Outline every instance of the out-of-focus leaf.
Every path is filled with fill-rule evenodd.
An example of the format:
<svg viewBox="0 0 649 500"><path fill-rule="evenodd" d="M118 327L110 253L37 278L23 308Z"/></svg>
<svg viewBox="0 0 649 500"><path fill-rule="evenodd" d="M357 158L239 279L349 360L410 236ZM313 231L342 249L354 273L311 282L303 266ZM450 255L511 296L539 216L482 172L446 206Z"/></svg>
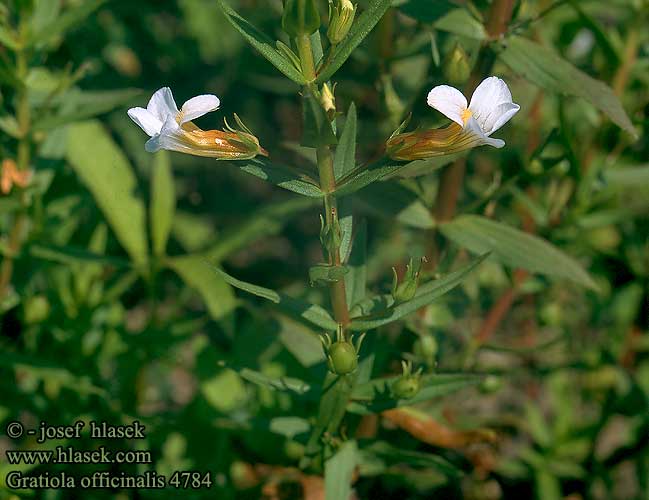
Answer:
<svg viewBox="0 0 649 500"><path fill-rule="evenodd" d="M345 277L345 286L347 303L350 308L364 298L366 294L367 268L366 266L367 254L367 225L364 220L358 226L357 232L353 240L351 252L347 264L349 271Z"/></svg>
<svg viewBox="0 0 649 500"><path fill-rule="evenodd" d="M225 370L212 378L203 382L201 386L201 392L209 404L217 410L223 413L228 413L243 405L246 399L246 395L245 386L240 376L235 372L231 370Z"/></svg>
<svg viewBox="0 0 649 500"><path fill-rule="evenodd" d="M394 300L391 295L383 295L367 299L356 305L351 312L355 316L348 327L354 331L364 331L393 322L431 303L460 284L489 254L484 254L460 270L452 272L440 279L434 280L419 286L413 299L395 305Z"/></svg>
<svg viewBox="0 0 649 500"><path fill-rule="evenodd" d="M457 8L457 4L447 0L409 0L398 6L399 10L408 16L422 23L431 23L439 19L451 11Z"/></svg>
<svg viewBox="0 0 649 500"><path fill-rule="evenodd" d="M644 165L612 169L607 169L604 173L604 177L607 183L615 187L630 188L640 188L649 186L649 164Z"/></svg>
<svg viewBox="0 0 649 500"><path fill-rule="evenodd" d="M296 392L294 393L303 394L309 391L312 388L305 382L296 378L288 377L272 378L257 371L247 368L238 369L234 367L229 366L230 368L235 370L242 378L252 383L274 390Z"/></svg>
<svg viewBox="0 0 649 500"><path fill-rule="evenodd" d="M228 229L220 236L215 244L201 253L205 259L211 262L219 261L239 249L263 237L278 233L290 219L298 213L320 202L316 198L306 197L292 199L267 205L251 214L250 217L238 224L236 228Z"/></svg>
<svg viewBox="0 0 649 500"><path fill-rule="evenodd" d="M75 122L88 119L103 114L130 103L136 98L141 95L141 91L137 89L122 89L118 90L74 92L67 94L60 113L52 116L44 116L34 123L34 129L38 131L46 131Z"/></svg>
<svg viewBox="0 0 649 500"><path fill-rule="evenodd" d="M352 102L349 107L346 120L342 130L339 142L336 148L334 159L334 172L336 180L341 178L355 168L356 138L357 118L355 104Z"/></svg>
<svg viewBox="0 0 649 500"><path fill-rule="evenodd" d="M288 167L276 165L265 159L257 158L250 160L229 162L233 165L245 172L278 186L305 196L314 197L322 197L323 194L316 181L305 174L296 171Z"/></svg>
<svg viewBox="0 0 649 500"><path fill-rule="evenodd" d="M427 453L408 450L393 446L385 441L375 441L370 444L361 448L360 454L370 454L383 460L389 465L398 464L406 464L412 467L421 468L435 468L450 476L459 478L463 475L462 471L450 462L439 456L431 453Z"/></svg>
<svg viewBox="0 0 649 500"><path fill-rule="evenodd" d="M82 247L64 246L60 247L41 244L33 244L28 247L29 252L33 257L69 265L73 265L94 263L102 265L107 265L121 268L130 266L127 260L95 253Z"/></svg>
<svg viewBox="0 0 649 500"><path fill-rule="evenodd" d="M14 51L19 47L19 43L14 33L10 31L8 27L0 25L0 44Z"/></svg>
<svg viewBox="0 0 649 500"><path fill-rule="evenodd" d="M521 37L513 36L508 38L504 49L499 53L499 57L513 70L533 83L549 91L561 94L582 97L606 114L616 124L637 138L637 133L621 104L619 100L610 87L584 73L562 58L550 49Z"/></svg>
<svg viewBox="0 0 649 500"><path fill-rule="evenodd" d="M69 8L55 18L49 23L45 24L40 30L34 33L27 39L27 47L42 47L56 38L63 35L71 29L81 24L84 20L87 17L100 7L107 0L85 0L77 5Z"/></svg>
<svg viewBox="0 0 649 500"><path fill-rule="evenodd" d="M371 185L357 194L357 197L370 212L378 214L389 220L396 220L407 226L423 229L432 229L436 224L429 208L422 202L417 194L396 182L379 182Z"/></svg>
<svg viewBox="0 0 649 500"><path fill-rule="evenodd" d="M147 259L148 254L145 219L145 210L143 202L133 194L137 183L131 166L122 152L99 122L92 121L72 125L68 140L67 159L81 180L93 195L98 205L120 242L138 266L143 266Z"/></svg>
<svg viewBox="0 0 649 500"><path fill-rule="evenodd" d="M349 499L352 491L351 484L354 470L359 461L358 450L357 445L355 441L347 441L337 450L336 454L325 463L325 500L338 500Z"/></svg>
<svg viewBox="0 0 649 500"><path fill-rule="evenodd" d="M16 119L13 115L2 115L0 118L0 130L1 130L12 137L19 138L21 134L19 125Z"/></svg>
<svg viewBox="0 0 649 500"><path fill-rule="evenodd" d="M216 0L229 22L245 39L254 48L280 71L293 81L301 85L306 83L306 80L300 71L280 52L275 47L275 43L268 37L237 13L223 0Z"/></svg>
<svg viewBox="0 0 649 500"><path fill-rule="evenodd" d="M495 258L504 264L516 268L521 268L538 273L561 278L567 278L590 288L596 289L594 281L578 262L548 242L538 237L481 216L473 215L462 215L445 224L440 225L441 232L449 239L475 253L492 252Z"/></svg>
<svg viewBox="0 0 649 500"><path fill-rule="evenodd" d="M291 439L300 434L308 432L311 427L308 421L305 419L297 417L275 417L270 421L269 428L274 433L279 434Z"/></svg>
<svg viewBox="0 0 649 500"><path fill-rule="evenodd" d="M278 308L289 314L303 319L315 325L328 330L334 330L338 327L336 322L327 311L320 306L290 297L282 293L266 288L241 281L229 275L220 269L216 269L216 272L222 276L226 282L235 287L257 296L264 298L278 305Z"/></svg>
<svg viewBox="0 0 649 500"><path fill-rule="evenodd" d="M321 69L315 81L319 83L328 81L347 59L353 51L363 40L367 36L382 17L390 6L392 0L371 0L367 8L358 18L353 24L352 27L343 41L336 46L330 59L326 65Z"/></svg>
<svg viewBox="0 0 649 500"><path fill-rule="evenodd" d="M228 314L232 312L236 306L236 302L234 294L231 288L220 276L213 272L213 267L206 261L200 257L192 256L183 256L166 259L166 264L178 274L188 286L192 288L198 292L202 298L211 317L216 320L220 320Z"/></svg>
<svg viewBox="0 0 649 500"><path fill-rule="evenodd" d="M391 387L401 376L396 376L372 380L366 383L355 386L352 396L353 403L350 404L350 411L357 413L373 413L397 407L410 405L450 394L465 388L479 384L482 380L481 376L466 374L429 374L422 376L420 390L412 399L394 399L391 394Z"/></svg>
<svg viewBox="0 0 649 500"><path fill-rule="evenodd" d="M458 35L477 40L482 40L486 39L486 32L482 23L476 19L464 8L458 8L451 11L436 21L433 25L436 29L449 32Z"/></svg>
<svg viewBox="0 0 649 500"><path fill-rule="evenodd" d="M171 231L176 205L174 181L170 160L170 156L167 151L160 151L155 154L151 182L150 219L152 246L153 251L155 255L160 256L164 255L169 235Z"/></svg>

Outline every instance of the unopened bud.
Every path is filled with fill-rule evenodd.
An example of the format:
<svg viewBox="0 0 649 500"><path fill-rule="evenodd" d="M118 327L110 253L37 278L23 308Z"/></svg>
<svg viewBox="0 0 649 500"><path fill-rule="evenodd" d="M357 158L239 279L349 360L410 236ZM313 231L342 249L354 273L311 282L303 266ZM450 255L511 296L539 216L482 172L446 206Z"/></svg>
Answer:
<svg viewBox="0 0 649 500"><path fill-rule="evenodd" d="M422 258L416 262L411 258L402 281L399 282L396 270L393 267L393 276L392 295L396 303L400 303L408 301L414 298L417 290L421 268L425 258Z"/></svg>
<svg viewBox="0 0 649 500"><path fill-rule="evenodd" d="M282 27L285 32L291 36L296 38L303 35L309 35L316 31L320 26L320 16L317 5L315 0L286 0L282 18Z"/></svg>
<svg viewBox="0 0 649 500"><path fill-rule="evenodd" d="M321 103L328 117L331 121L334 118L336 110L335 99L333 91L336 88L332 89L326 82L323 86L321 94Z"/></svg>
<svg viewBox="0 0 649 500"><path fill-rule="evenodd" d="M332 44L335 45L341 42L345 37L349 31L353 23L357 6L353 4L350 0L330 0L329 5L329 24L327 32L327 36Z"/></svg>
<svg viewBox="0 0 649 500"><path fill-rule="evenodd" d="M413 369L412 362L402 361L402 368L403 372L401 377L394 382L391 388L393 397L397 399L410 399L417 395L421 387L421 378L422 370L421 368L413 373Z"/></svg>
<svg viewBox="0 0 649 500"><path fill-rule="evenodd" d="M471 67L468 56L460 44L456 44L452 51L445 58L442 68L443 75L448 82L455 85L460 85L465 83L469 78L471 71Z"/></svg>

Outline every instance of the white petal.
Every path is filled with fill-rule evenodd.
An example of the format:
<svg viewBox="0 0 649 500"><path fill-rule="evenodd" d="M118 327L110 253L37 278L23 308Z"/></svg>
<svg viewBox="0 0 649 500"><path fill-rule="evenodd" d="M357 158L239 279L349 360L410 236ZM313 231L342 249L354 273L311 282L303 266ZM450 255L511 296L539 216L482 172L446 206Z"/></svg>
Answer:
<svg viewBox="0 0 649 500"><path fill-rule="evenodd" d="M462 117L463 113L467 108L467 101L465 97L460 91L453 87L446 85L441 85L433 88L429 93L427 99L428 105L439 111L450 119L464 127L464 122Z"/></svg>
<svg viewBox="0 0 649 500"><path fill-rule="evenodd" d="M181 116L180 123L183 124L217 109L219 108L220 102L219 98L214 95L207 94L197 96L190 99L184 103L181 109Z"/></svg>
<svg viewBox="0 0 649 500"><path fill-rule="evenodd" d="M512 102L512 95L506 83L499 78L492 76L483 80L473 93L469 107L473 116L486 135L490 135L504 125L520 108L518 105Z"/></svg>
<svg viewBox="0 0 649 500"><path fill-rule="evenodd" d="M135 107L128 110L128 115L147 135L152 136L159 133L163 125L161 121L147 110L141 107Z"/></svg>
<svg viewBox="0 0 649 500"><path fill-rule="evenodd" d="M179 113L171 91L169 87L163 87L154 93L147 106L147 110L163 123L164 123L170 115L174 117Z"/></svg>
<svg viewBox="0 0 649 500"><path fill-rule="evenodd" d="M174 117L176 116L169 116L162 127L159 133L155 135L145 143L145 150L149 152L155 152L161 149L173 150L178 151L178 146L182 144L182 132Z"/></svg>
<svg viewBox="0 0 649 500"><path fill-rule="evenodd" d="M504 140L498 139L494 139L485 134L481 126L473 116L468 121L464 129L466 134L471 135L476 142L477 140L477 145L489 145L498 148L502 148L505 144Z"/></svg>

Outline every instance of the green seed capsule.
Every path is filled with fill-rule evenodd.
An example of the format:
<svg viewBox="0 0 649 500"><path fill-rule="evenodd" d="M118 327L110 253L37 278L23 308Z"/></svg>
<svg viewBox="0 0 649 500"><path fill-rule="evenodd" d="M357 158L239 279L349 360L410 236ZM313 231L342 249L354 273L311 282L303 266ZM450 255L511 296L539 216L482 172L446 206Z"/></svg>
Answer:
<svg viewBox="0 0 649 500"><path fill-rule="evenodd" d="M357 353L354 347L351 343L344 341L340 341L332 344L329 350L329 368L334 374L343 375L353 372L357 367Z"/></svg>
<svg viewBox="0 0 649 500"><path fill-rule="evenodd" d="M420 388L420 377L412 375L414 376L407 376L399 378L392 386L392 391L395 398L400 399L408 399L412 398L419 392Z"/></svg>
<svg viewBox="0 0 649 500"><path fill-rule="evenodd" d="M304 35L309 35L316 31L320 26L320 17L318 8L316 4L315 0L286 0L282 18L282 27L286 33L293 37L298 37Z"/></svg>

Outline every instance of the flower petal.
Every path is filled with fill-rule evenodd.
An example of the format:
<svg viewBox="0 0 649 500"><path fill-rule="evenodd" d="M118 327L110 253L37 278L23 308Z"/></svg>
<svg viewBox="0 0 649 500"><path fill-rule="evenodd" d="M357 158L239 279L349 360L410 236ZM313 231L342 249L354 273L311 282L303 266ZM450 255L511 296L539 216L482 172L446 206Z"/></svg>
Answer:
<svg viewBox="0 0 649 500"><path fill-rule="evenodd" d="M463 112L467 109L467 101L465 97L460 91L453 87L446 85L441 85L433 88L429 93L427 99L428 105L437 110L461 126L465 126L462 117Z"/></svg>
<svg viewBox="0 0 649 500"><path fill-rule="evenodd" d="M512 95L506 83L502 79L492 76L483 80L473 93L469 107L474 118L487 136L493 133L501 127L520 109L519 105L512 102Z"/></svg>
<svg viewBox="0 0 649 500"><path fill-rule="evenodd" d="M141 107L135 107L128 110L127 114L145 133L151 137L159 133L163 124L159 119L147 110Z"/></svg>
<svg viewBox="0 0 649 500"><path fill-rule="evenodd" d="M210 94L195 96L184 103L181 109L181 113L180 124L183 124L217 109L220 105L220 101L218 97Z"/></svg>
<svg viewBox="0 0 649 500"><path fill-rule="evenodd" d="M491 138L483 131L482 127L476 119L472 115L467 122L464 128L465 135L471 138L472 147L480 145L489 145L498 148L502 148L505 144L504 140Z"/></svg>
<svg viewBox="0 0 649 500"><path fill-rule="evenodd" d="M168 117L171 116L175 117L178 113L178 110L170 88L168 87L163 87L153 94L147 105L147 110L158 119L161 123L165 123Z"/></svg>
<svg viewBox="0 0 649 500"><path fill-rule="evenodd" d="M175 116L169 116L162 127L159 133L155 135L145 143L145 150L148 152L155 152L161 149L164 149L174 151L183 151L177 148L183 145L182 136L182 131L176 121Z"/></svg>

